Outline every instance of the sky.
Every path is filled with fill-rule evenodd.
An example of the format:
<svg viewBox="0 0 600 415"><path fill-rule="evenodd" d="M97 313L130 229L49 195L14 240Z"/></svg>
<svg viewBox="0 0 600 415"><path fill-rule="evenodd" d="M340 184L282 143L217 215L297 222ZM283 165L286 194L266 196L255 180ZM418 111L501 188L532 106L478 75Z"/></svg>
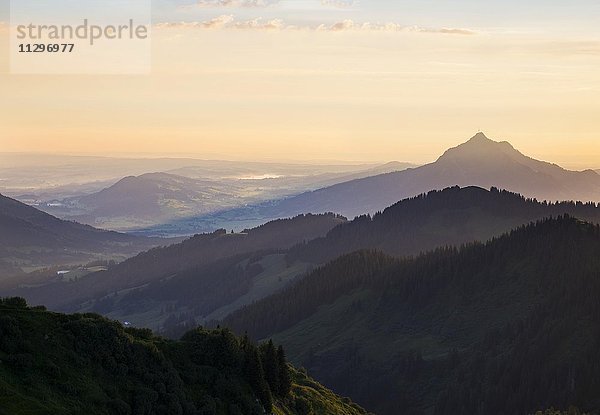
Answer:
<svg viewBox="0 0 600 415"><path fill-rule="evenodd" d="M157 0L153 1L152 72L146 75L14 75L8 73L8 9L2 0L0 35L0 151L114 155L130 154L179 155L209 158L249 160L432 161L447 148L461 143L481 129L492 139L507 140L524 153L573 168L600 168L600 2L587 0L560 1L382 0Z"/></svg>

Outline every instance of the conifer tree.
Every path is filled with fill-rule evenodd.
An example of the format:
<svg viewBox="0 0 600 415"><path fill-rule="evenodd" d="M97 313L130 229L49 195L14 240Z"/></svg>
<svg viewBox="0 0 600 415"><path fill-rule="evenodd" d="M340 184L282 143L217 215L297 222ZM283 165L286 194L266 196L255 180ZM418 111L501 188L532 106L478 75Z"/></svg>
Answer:
<svg viewBox="0 0 600 415"><path fill-rule="evenodd" d="M280 397L284 397L288 395L291 391L292 381L291 382L290 371L286 359L284 350L282 346L280 345L277 350L277 358L279 373L279 387L278 394Z"/></svg>
<svg viewBox="0 0 600 415"><path fill-rule="evenodd" d="M272 408L272 395L268 385L265 380L264 373L259 354L257 348L250 343L247 343L244 352L244 358L245 376L261 402L267 413L270 413Z"/></svg>
<svg viewBox="0 0 600 415"><path fill-rule="evenodd" d="M274 395L279 395L280 385L279 376L280 376L276 349L272 340L269 340L268 342L261 345L260 348L262 365L264 370L265 379L268 384L271 391Z"/></svg>

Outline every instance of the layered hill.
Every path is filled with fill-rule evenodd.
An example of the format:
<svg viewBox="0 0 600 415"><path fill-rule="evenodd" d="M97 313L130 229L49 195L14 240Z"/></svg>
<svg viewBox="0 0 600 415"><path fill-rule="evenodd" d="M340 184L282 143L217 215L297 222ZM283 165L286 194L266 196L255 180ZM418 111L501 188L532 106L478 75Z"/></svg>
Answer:
<svg viewBox="0 0 600 415"><path fill-rule="evenodd" d="M600 206L594 203L566 202L548 203L526 198L518 194L494 188L487 190L473 186L464 188L453 187L438 191L434 191L401 201L372 216L364 215L331 230L326 236L312 240L291 249L288 254L289 261L298 260L314 263L324 263L341 255L364 249L376 249L394 256L414 255L439 247L451 245L455 246L474 241L485 241L519 226L542 218L567 214L595 223L600 223Z"/></svg>
<svg viewBox="0 0 600 415"><path fill-rule="evenodd" d="M45 207L47 211L62 217L72 218L81 222L104 227L109 229L128 230L173 220L174 218L205 214L216 210L236 207L240 205L239 199L245 188L233 182L222 183L214 180L196 179L165 173L150 173L137 176L129 176L98 192L83 196L63 200Z"/></svg>
<svg viewBox="0 0 600 415"><path fill-rule="evenodd" d="M545 217L568 214L600 224L600 208L594 204L570 203L541 203L504 190L454 187L401 201L373 217L363 216L349 222L334 215L303 215L290 220L279 220L245 232L231 234L224 231L196 236L180 244L153 250L130 259L103 272L92 274L66 284L62 281L5 292L4 295L21 295L34 304L43 304L60 311L91 311L177 337L191 326L225 318L230 313L285 288L316 266L345 254L364 249L376 249L397 257L409 256L440 247L487 240L519 226Z"/></svg>
<svg viewBox="0 0 600 415"><path fill-rule="evenodd" d="M93 227L59 219L13 199L0 195L0 261L6 264L5 268L15 270L22 268L32 268L86 262L104 258L124 257L134 255L153 246L164 244L165 240L138 237L119 233L100 230ZM9 276L9 270L5 276Z"/></svg>
<svg viewBox="0 0 600 415"><path fill-rule="evenodd" d="M274 221L240 233L228 233L224 230L208 234L197 235L181 243L148 251L131 258L104 271L92 274L78 280L66 283L61 281L34 287L28 287L3 293L7 295L21 294L34 304L44 304L53 309L72 311L81 310L92 310L140 325L160 329L164 320L172 316L178 323L193 317L205 316L238 300L243 304L265 296L284 287L296 277L306 271L306 266L302 264L291 266L285 260L285 250L302 242L323 236L334 227L345 222L345 218L330 214L317 215L304 215L291 219Z"/></svg>
<svg viewBox="0 0 600 415"><path fill-rule="evenodd" d="M285 167L280 167L271 174L258 174L252 170L231 171L232 176L219 177L204 168L186 168L170 172L148 173L137 176L127 176L108 187L88 194L58 199L24 194L18 196L24 201L37 201L41 209L56 216L108 229L154 235L189 235L200 232L212 231L224 227L239 230L265 223L261 218L246 217L236 220L198 221L194 218L271 200L275 200L346 181L404 169L412 165L405 163L392 162L381 166L337 166L343 171L336 173L319 172L326 168L336 169L336 166L313 166L314 174L308 174L308 165L298 169L288 165L289 175L280 175L276 173Z"/></svg>
<svg viewBox="0 0 600 415"><path fill-rule="evenodd" d="M337 212L351 218L355 216L379 211L402 199L414 196L432 190L439 190L452 186L476 186L485 188L496 187L516 192L528 197L551 201L563 200L600 201L600 175L592 170L579 172L566 170L557 165L536 160L522 154L507 142L497 142L488 138L482 133L478 133L467 142L447 151L434 162L420 167L349 181L303 194L266 205L253 208L253 214L267 218L286 217L301 213ZM235 214L242 215L243 211L239 210Z"/></svg>
<svg viewBox="0 0 600 415"><path fill-rule="evenodd" d="M270 343L257 346L245 338L237 338L226 330L210 331L199 329L189 332L178 342L157 338L148 330L127 329L117 323L93 314L79 315L64 315L47 312L42 308L28 308L21 298L0 299L0 414L72 414L76 413L99 414L224 414L228 415L273 413L278 415L331 414L350 415L367 414L364 410L347 399L341 398L287 364L283 350Z"/></svg>
<svg viewBox="0 0 600 415"><path fill-rule="evenodd" d="M600 368L597 361L600 333L600 308L597 298L600 293L600 227L569 217L559 217L524 226L484 244L476 243L459 248L444 248L410 259L396 259L377 252L363 251L342 257L317 270L287 289L234 313L222 323L238 332L247 332L257 338L272 337L286 347L293 363L303 366L321 382L379 414L525 414L552 407L565 409L572 405L593 413L600 410L598 395Z"/></svg>

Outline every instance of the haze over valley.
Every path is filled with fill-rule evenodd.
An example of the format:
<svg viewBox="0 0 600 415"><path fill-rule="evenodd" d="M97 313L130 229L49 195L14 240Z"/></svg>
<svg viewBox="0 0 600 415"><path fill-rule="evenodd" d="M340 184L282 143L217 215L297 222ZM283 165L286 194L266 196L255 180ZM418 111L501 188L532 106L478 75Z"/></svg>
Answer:
<svg viewBox="0 0 600 415"><path fill-rule="evenodd" d="M600 415L600 39L598 0L543 1L313 0L52 0L20 0L0 4L0 415ZM34 36L37 27L51 39Z"/></svg>
<svg viewBox="0 0 600 415"><path fill-rule="evenodd" d="M598 0L545 1L303 0L52 0L20 0L0 5L0 415L600 415L600 25ZM37 27L50 38L34 36Z"/></svg>
<svg viewBox="0 0 600 415"><path fill-rule="evenodd" d="M54 311L103 316L121 323L128 330L146 329L187 344L196 326L210 328L193 336L200 343L219 326L248 337L228 340L245 350L249 341L273 340L284 347L292 364L303 367L320 382L377 414L392 415L404 410L424 414L461 413L451 408L464 407L471 413L515 413L575 403L582 408L594 408L592 386L573 390L561 377L567 363L575 377L589 383L595 376L588 363L593 358L593 342L584 347L574 339L595 339L595 316L584 328L572 323L583 313L594 312L589 293L597 293L594 272L600 238L600 175L592 170L577 172L527 157L505 142L495 142L480 132L466 142L448 150L434 162L418 167L405 163L327 165L243 164L204 161L158 173L149 172L123 178L100 190L94 189L104 178L102 168L87 170L91 181L65 185L74 178L48 167L59 185L43 188L43 174L38 177L38 194L19 196L31 205L1 195L0 292L9 308L41 304ZM547 364L528 368L528 376L514 373L513 361L532 358L520 343L526 338L538 347L552 343L536 355ZM469 384L459 373L484 377L477 387L483 401L473 401ZM516 380L530 382L533 388L518 391L515 400L501 401ZM564 344L542 330L538 320L542 314L547 324L561 328ZM558 296L561 288L584 301L579 308ZM272 383L267 405L284 405L275 399L279 387ZM333 397L310 404L329 408L340 405ZM69 197L44 202L40 196L63 193ZM159 160L156 166L186 163L190 160ZM196 235L191 237L167 239L142 235ZM550 312L553 300L569 318ZM560 354L561 346L577 352L576 358ZM560 251L549 269L542 261ZM103 230L71 220L127 231ZM578 283L567 284L566 266ZM299 396L293 384L284 396ZM298 383L303 374L289 373ZM348 411L363 411L352 403ZM499 388L490 378L501 377Z"/></svg>
<svg viewBox="0 0 600 415"><path fill-rule="evenodd" d="M208 219L204 222L176 226L167 224L181 220L201 218L210 214L287 197L307 191L358 178L405 169L415 165L408 163L392 162L379 164L365 163L343 164L296 164L183 159L142 159L59 156L25 156L19 164L13 160L0 170L0 176L7 178L0 182L0 192L61 218L115 231L131 231L152 236L178 236L216 230L228 224L227 220L212 222ZM265 222L251 217L233 225L238 230ZM0 160L10 160L9 154L0 155Z"/></svg>

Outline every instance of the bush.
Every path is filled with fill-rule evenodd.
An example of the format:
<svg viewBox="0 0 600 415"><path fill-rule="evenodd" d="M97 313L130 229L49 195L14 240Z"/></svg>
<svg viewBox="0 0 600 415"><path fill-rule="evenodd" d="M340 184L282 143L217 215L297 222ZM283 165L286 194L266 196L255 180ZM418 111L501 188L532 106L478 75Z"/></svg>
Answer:
<svg viewBox="0 0 600 415"><path fill-rule="evenodd" d="M27 303L25 299L20 297L11 297L7 298L3 298L0 302L0 305L3 305L8 307L15 308L26 309L27 307Z"/></svg>
<svg viewBox="0 0 600 415"><path fill-rule="evenodd" d="M23 348L22 333L19 326L19 322L12 316L2 316L0 319L0 349L8 353L17 353Z"/></svg>
<svg viewBox="0 0 600 415"><path fill-rule="evenodd" d="M298 398L295 402L295 408L298 414L301 415L310 415L312 412L312 406L310 402L306 399L301 397L302 398Z"/></svg>

